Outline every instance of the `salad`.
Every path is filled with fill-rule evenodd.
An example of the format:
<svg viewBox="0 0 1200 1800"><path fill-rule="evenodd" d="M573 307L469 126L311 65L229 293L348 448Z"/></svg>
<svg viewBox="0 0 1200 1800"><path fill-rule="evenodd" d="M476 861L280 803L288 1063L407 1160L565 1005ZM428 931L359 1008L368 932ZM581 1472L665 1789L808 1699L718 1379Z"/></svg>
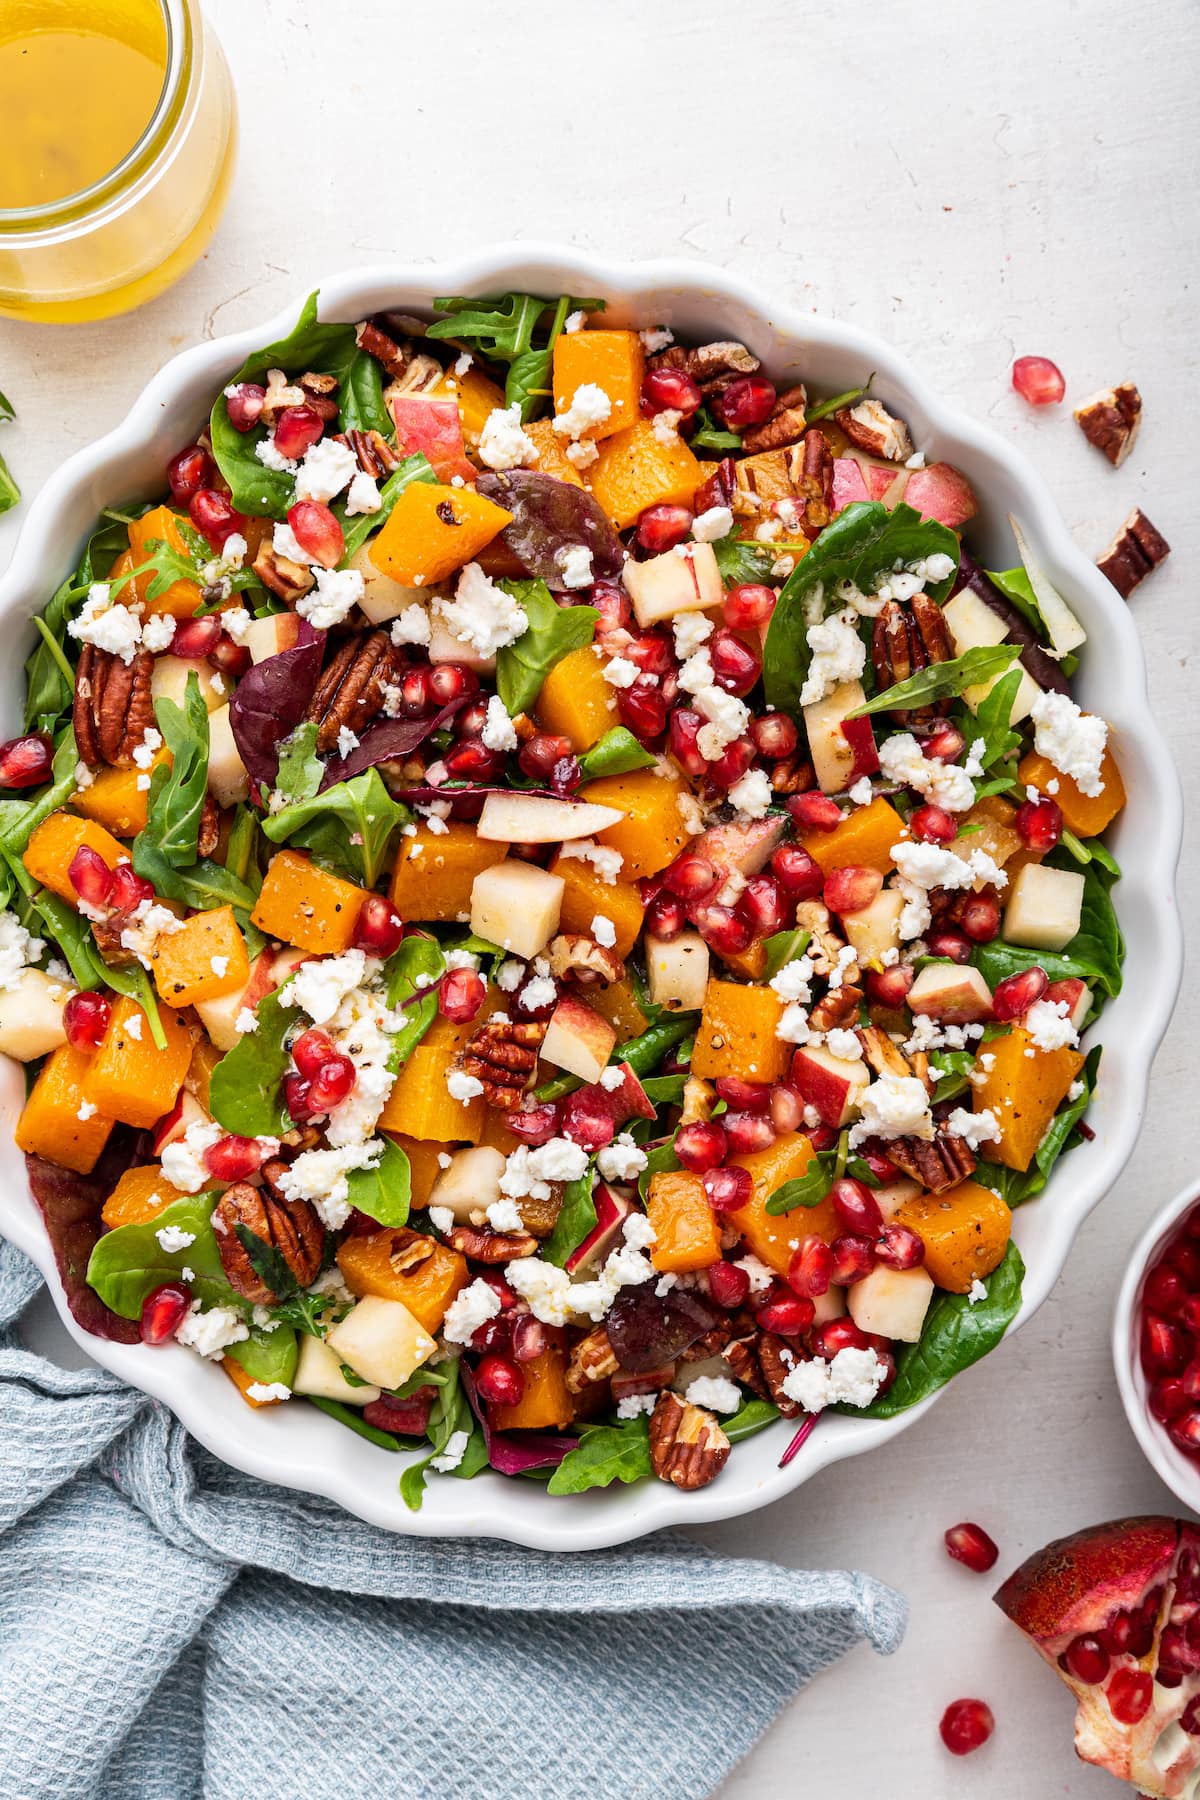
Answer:
<svg viewBox="0 0 1200 1800"><path fill-rule="evenodd" d="M751 346L613 326L596 299L439 299L432 324L388 313L354 324L320 323L313 295L291 335L246 359L163 475L170 496L104 512L76 570L47 602L28 667L25 735L0 747L0 1048L29 1071L17 1132L75 1318L101 1337L189 1347L257 1409L307 1405L405 1460L400 1490L417 1507L429 1474L531 1476L556 1496L647 1476L696 1490L717 1477L737 1441L781 1419L796 1421L790 1455L825 1408L890 1417L994 1347L1019 1309L1023 1270L1010 1219L1083 1136L1100 1056L1078 1038L1121 984L1122 943L1109 893L1119 872L1101 838L1125 799L1108 727L1070 698L1085 632L1036 563L988 572L963 544L977 500L962 472L927 457L870 386L817 401L793 370L773 380Z"/></svg>

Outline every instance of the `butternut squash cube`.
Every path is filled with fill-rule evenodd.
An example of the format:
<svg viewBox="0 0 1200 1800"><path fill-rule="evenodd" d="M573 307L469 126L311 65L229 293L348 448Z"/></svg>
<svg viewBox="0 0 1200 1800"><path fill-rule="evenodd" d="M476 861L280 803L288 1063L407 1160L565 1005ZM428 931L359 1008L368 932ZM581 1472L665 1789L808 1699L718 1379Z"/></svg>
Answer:
<svg viewBox="0 0 1200 1800"><path fill-rule="evenodd" d="M136 1001L122 995L115 1002L106 1036L87 1069L84 1097L109 1117L137 1127L149 1128L173 1107L191 1063L193 1035L177 1013L165 1006L159 1009L167 1046L160 1051L154 1044L145 1014Z"/></svg>
<svg viewBox="0 0 1200 1800"><path fill-rule="evenodd" d="M336 1256L347 1286L356 1297L371 1296L401 1302L428 1333L439 1331L447 1308L470 1279L465 1258L447 1247L406 1228L347 1238L339 1248ZM414 1245L432 1244L431 1252L424 1259L398 1271L391 1258L403 1261L403 1253Z"/></svg>
<svg viewBox="0 0 1200 1800"><path fill-rule="evenodd" d="M909 832L899 814L886 798L878 796L868 806L856 808L830 831L813 830L800 834L800 843L826 874L839 867L865 866L874 868L886 876L895 866L891 847L908 838Z"/></svg>
<svg viewBox="0 0 1200 1800"><path fill-rule="evenodd" d="M530 1362L521 1365L525 1383L522 1399L513 1405L494 1405L489 1410L492 1427L499 1431L563 1429L575 1417L575 1402L566 1385L566 1352L559 1345L551 1345Z"/></svg>
<svg viewBox="0 0 1200 1800"><path fill-rule="evenodd" d="M129 525L129 539L133 560L132 567L138 567L149 560L151 553L148 547L152 540L160 540L185 559L190 557L190 551L181 529L181 517L163 504ZM154 578L151 572L135 577L131 586L149 614L167 614L179 618L191 617L201 603L201 588L197 583L186 580L176 581L152 602L147 601L147 592ZM134 596L127 585L116 596L117 602L129 604Z"/></svg>
<svg viewBox="0 0 1200 1800"><path fill-rule="evenodd" d="M639 890L632 881L605 882L591 864L574 857L567 858L559 855L551 866L551 872L561 878L564 884L559 929L565 933L593 935L593 921L598 916L609 919L617 935L612 949L623 960L628 956L642 927L644 911ZM589 990L589 1002L595 1005L596 995Z"/></svg>
<svg viewBox="0 0 1200 1800"><path fill-rule="evenodd" d="M993 1063L973 1089L974 1111L990 1110L1001 1128L1001 1139L986 1145L986 1157L1019 1171L1027 1170L1053 1116L1086 1060L1081 1052L1065 1047L1048 1052L1036 1048L1028 1031L1018 1025L1006 1036L994 1039L987 1047Z"/></svg>
<svg viewBox="0 0 1200 1800"><path fill-rule="evenodd" d="M159 996L171 1006L182 1007L211 1000L247 986L250 969L245 942L230 906L197 913L184 921L180 930L163 934L158 940L151 958L153 975Z"/></svg>
<svg viewBox="0 0 1200 1800"><path fill-rule="evenodd" d="M481 1095L464 1103L449 1093L446 1083L459 1046L448 1047L427 1038L417 1045L401 1068L379 1120L380 1129L410 1137L447 1143L462 1142L479 1143L487 1107Z"/></svg>
<svg viewBox="0 0 1200 1800"><path fill-rule="evenodd" d="M780 1138L766 1150L735 1156L731 1162L750 1171L753 1184L751 1198L744 1207L727 1216L754 1254L777 1273L785 1276L793 1254L805 1237L814 1234L829 1242L843 1230L827 1197L814 1208L800 1208L777 1216L766 1213L766 1203L785 1182L802 1177L814 1155L810 1142L804 1134L792 1133Z"/></svg>
<svg viewBox="0 0 1200 1800"><path fill-rule="evenodd" d="M630 979L623 979L606 988L597 988L590 998L595 1009L617 1029L618 1042L624 1042L642 1034L648 1028L648 1020L638 1001L636 992Z"/></svg>
<svg viewBox="0 0 1200 1800"><path fill-rule="evenodd" d="M1104 831L1125 805L1126 795L1118 764L1110 748L1106 747L1101 765L1102 791L1094 796L1085 795L1072 777L1060 773L1049 760L1032 751L1023 758L1018 767L1018 776L1023 785L1032 786L1044 793L1050 793L1050 782L1057 782L1057 790L1050 795L1060 807L1066 828L1080 838L1094 837Z"/></svg>
<svg viewBox="0 0 1200 1800"><path fill-rule="evenodd" d="M632 425L639 418L640 396L645 367L645 352L636 330L586 330L560 334L555 343L553 359L554 412L559 415L569 409L579 386L596 385L608 396L611 411L606 419L588 427L582 435L594 439L606 439Z"/></svg>
<svg viewBox="0 0 1200 1800"><path fill-rule="evenodd" d="M720 1228L716 1216L709 1205L701 1178L686 1171L659 1173L650 1178L647 1215L656 1233L656 1241L651 1251L651 1262L662 1272L683 1273L709 1267L721 1258Z"/></svg>
<svg viewBox="0 0 1200 1800"><path fill-rule="evenodd" d="M363 889L330 873L296 852L285 850L274 855L251 917L253 923L269 936L315 953L341 953L350 947L361 906L366 896Z"/></svg>
<svg viewBox="0 0 1200 1800"><path fill-rule="evenodd" d="M665 445L655 434L653 421L641 419L600 443L598 460L590 470L590 489L616 528L620 531L635 523L641 512L653 504L668 503L691 506L695 491L702 481L702 467L683 439Z"/></svg>
<svg viewBox="0 0 1200 1800"><path fill-rule="evenodd" d="M400 496L387 522L371 544L370 559L382 573L404 586L428 586L443 580L465 565L511 521L512 514L472 489L414 481Z"/></svg>
<svg viewBox="0 0 1200 1800"><path fill-rule="evenodd" d="M538 471L581 488L586 486L579 471L566 455L567 440L564 435L555 432L552 419L540 419L524 426L526 434L536 446L537 454L533 465Z"/></svg>
<svg viewBox="0 0 1200 1800"><path fill-rule="evenodd" d="M146 772L137 768L125 769L106 767L95 774L91 785L78 791L71 801L75 811L99 824L119 838L133 837L146 828L148 814L149 788L137 785L145 778ZM171 762L170 753L164 749L155 754L151 769Z"/></svg>
<svg viewBox="0 0 1200 1800"><path fill-rule="evenodd" d="M72 861L79 848L86 846L95 851L111 870L130 859L123 846L102 826L89 819L82 819L64 811L56 811L48 816L33 832L23 857L25 868L35 880L73 905L77 904L78 895L68 873Z"/></svg>
<svg viewBox="0 0 1200 1800"><path fill-rule="evenodd" d="M624 860L620 878L629 881L655 874L669 863L692 838L677 804L681 794L689 791L681 778L661 775L654 770L639 770L594 780L580 790L579 797L590 802L610 806L622 811L626 816L599 834L599 842L618 851Z"/></svg>
<svg viewBox="0 0 1200 1800"><path fill-rule="evenodd" d="M706 989L703 1010L691 1064L693 1073L704 1079L733 1076L756 1082L774 1082L786 1077L794 1046L775 1036L783 1010L779 997L767 986L742 984L710 977Z"/></svg>
<svg viewBox="0 0 1200 1800"><path fill-rule="evenodd" d="M917 1232L925 1244L924 1266L938 1287L957 1293L968 1293L974 1283L992 1272L1003 1258L1011 1233L1011 1211L1005 1201L986 1187L968 1179L942 1194L923 1193L901 1204L895 1215L896 1221Z"/></svg>
<svg viewBox="0 0 1200 1800"><path fill-rule="evenodd" d="M28 1154L35 1154L77 1172L88 1173L94 1168L113 1128L114 1118L97 1110L81 1119L81 1110L87 1115L85 1081L91 1059L65 1044L48 1056L19 1117L15 1135L17 1147Z"/></svg>
<svg viewBox="0 0 1200 1800"><path fill-rule="evenodd" d="M131 1224L147 1224L180 1196L178 1192L164 1176L158 1162L126 1170L120 1177L104 1204L101 1215L103 1222L112 1229Z"/></svg>
<svg viewBox="0 0 1200 1800"><path fill-rule="evenodd" d="M450 821L443 832L436 834L421 821L414 836L402 836L388 896L404 920L455 921L469 915L473 885L477 874L504 859L508 846L478 838L473 824Z"/></svg>
<svg viewBox="0 0 1200 1800"><path fill-rule="evenodd" d="M504 394L502 389L482 371L478 365L472 363L463 374L454 373L447 376L434 392L440 398L445 394L453 397L457 403L464 439L469 449L477 445L487 420L493 410L504 405Z"/></svg>
<svg viewBox="0 0 1200 1800"><path fill-rule="evenodd" d="M616 724L616 705L613 688L603 678L604 659L590 645L571 652L551 667L544 680L535 708L537 719L543 730L554 735L567 736L576 752L587 750Z"/></svg>

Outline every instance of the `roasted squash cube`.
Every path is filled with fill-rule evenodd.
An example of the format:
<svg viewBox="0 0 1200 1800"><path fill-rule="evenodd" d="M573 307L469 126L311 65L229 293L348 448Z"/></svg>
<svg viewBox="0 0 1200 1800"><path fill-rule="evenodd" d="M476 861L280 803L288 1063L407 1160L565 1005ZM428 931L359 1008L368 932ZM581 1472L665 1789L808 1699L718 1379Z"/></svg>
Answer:
<svg viewBox="0 0 1200 1800"><path fill-rule="evenodd" d="M85 1083L91 1059L65 1044L50 1054L42 1068L20 1116L15 1135L18 1148L80 1173L89 1173L94 1167L113 1128L114 1117L89 1108Z"/></svg>
<svg viewBox="0 0 1200 1800"><path fill-rule="evenodd" d="M633 1039L646 1031L649 1022L640 1005L632 982L627 977L607 987L600 987L590 994L590 1004L617 1029L618 1043Z"/></svg>
<svg viewBox="0 0 1200 1800"><path fill-rule="evenodd" d="M464 1103L448 1092L447 1079L460 1046L431 1040L432 1033L419 1043L401 1068L379 1120L380 1129L418 1139L432 1139L441 1143L464 1142L479 1143L487 1106L480 1095Z"/></svg>
<svg viewBox="0 0 1200 1800"><path fill-rule="evenodd" d="M512 1406L494 1405L488 1410L492 1427L499 1431L563 1429L575 1416L574 1398L566 1386L566 1351L555 1343L531 1361L521 1365L525 1383L522 1399Z"/></svg>
<svg viewBox="0 0 1200 1800"><path fill-rule="evenodd" d="M595 497L619 531L633 525L646 507L662 503L691 506L695 490L702 482L702 467L683 439L664 444L655 434L653 421L639 419L632 425L600 443L598 459L590 471L590 486Z"/></svg>
<svg viewBox="0 0 1200 1800"><path fill-rule="evenodd" d="M249 979L249 960L245 942L230 906L199 912L184 921L178 931L164 933L157 941L151 957L152 972L159 995L171 1006L182 1007L214 999L245 987Z"/></svg>
<svg viewBox="0 0 1200 1800"><path fill-rule="evenodd" d="M595 385L609 398L609 417L586 428L582 437L605 440L638 421L642 381L645 369L645 354L638 332L628 330L585 330L560 334L555 343L553 359L554 408L557 415L569 410L580 386Z"/></svg>
<svg viewBox="0 0 1200 1800"><path fill-rule="evenodd" d="M508 846L479 838L472 824L448 822L444 831L436 834L426 823L418 823L416 834L402 837L390 887L390 900L405 921L455 921L470 914L472 888L477 874L506 858Z"/></svg>
<svg viewBox="0 0 1200 1800"><path fill-rule="evenodd" d="M843 1229L827 1197L814 1208L800 1208L777 1216L766 1213L767 1200L784 1184L803 1175L815 1154L806 1135L793 1133L780 1138L766 1150L735 1156L731 1162L750 1171L753 1185L751 1199L744 1207L728 1215L729 1221L740 1232L753 1253L777 1273L785 1276L793 1254L805 1237L813 1234L831 1242Z"/></svg>
<svg viewBox="0 0 1200 1800"><path fill-rule="evenodd" d="M477 364L473 363L462 374L454 373L448 375L435 391L439 398L449 395L457 401L464 439L469 449L475 447L493 410L504 406L505 400L503 390L483 372Z"/></svg>
<svg viewBox="0 0 1200 1800"><path fill-rule="evenodd" d="M175 552L186 559L190 557L189 547L181 529L181 517L164 505L153 509L129 526L129 538L134 567L140 567L151 558L149 546L154 539L164 542ZM148 570L114 596L119 603L131 604L134 593L150 614L169 614L177 618L191 617L201 603L201 587L190 580L177 580L152 602L147 600L148 589L155 577Z"/></svg>
<svg viewBox="0 0 1200 1800"><path fill-rule="evenodd" d="M1125 805L1126 795L1119 767L1111 749L1106 747L1101 765L1100 775L1103 785L1100 793L1094 796L1085 795L1072 777L1060 773L1048 759L1032 751L1023 758L1018 767L1020 783L1050 794L1060 807L1066 828L1080 838L1094 837L1104 831ZM1051 782L1057 783L1057 790L1051 790Z"/></svg>
<svg viewBox="0 0 1200 1800"><path fill-rule="evenodd" d="M895 866L891 847L908 838L909 832L899 814L889 801L879 795L865 807L857 807L830 831L813 830L800 834L800 843L826 873L837 867L870 866L886 876Z"/></svg>
<svg viewBox="0 0 1200 1800"><path fill-rule="evenodd" d="M1001 1139L986 1145L985 1157L1020 1171L1027 1170L1054 1115L1086 1060L1081 1052L1065 1047L1050 1051L1038 1050L1029 1032L1017 1025L1005 1036L994 1039L986 1046L993 1061L973 1089L974 1111L990 1110L1000 1126Z"/></svg>
<svg viewBox="0 0 1200 1800"><path fill-rule="evenodd" d="M692 1072L704 1079L734 1076L754 1082L774 1082L786 1077L794 1046L775 1036L784 1009L778 997L769 986L743 984L709 977L702 1015L691 1064Z"/></svg>
<svg viewBox="0 0 1200 1800"><path fill-rule="evenodd" d="M555 432L552 419L540 419L524 426L525 433L535 445L537 453L533 466L540 472L581 488L585 486L582 475L566 455L567 441L564 435Z"/></svg>
<svg viewBox="0 0 1200 1800"><path fill-rule="evenodd" d="M685 1171L659 1173L650 1178L647 1214L656 1234L656 1241L651 1251L652 1265L664 1272L685 1273L708 1267L721 1259L720 1228L715 1214L709 1205L701 1177Z"/></svg>
<svg viewBox="0 0 1200 1800"><path fill-rule="evenodd" d="M133 837L145 829L148 818L148 787L138 785L145 780L145 772L137 768L121 769L106 767L95 774L91 784L76 793L71 803L75 811L102 826L119 838ZM151 769L171 761L170 753L164 749L155 754Z"/></svg>
<svg viewBox="0 0 1200 1800"><path fill-rule="evenodd" d="M551 872L561 877L564 884L560 917L560 931L593 936L593 922L597 916L608 918L617 934L612 948L621 960L628 956L642 927L644 911L639 890L633 882L618 879L612 883L605 882L591 865L578 858L558 856L551 866ZM589 1002L594 1004L595 996L589 989Z"/></svg>
<svg viewBox="0 0 1200 1800"><path fill-rule="evenodd" d="M89 819L82 819L64 811L56 811L48 816L33 832L23 858L26 870L40 884L75 905L78 895L68 873L72 861L79 848L86 846L96 852L112 870L129 858L123 846L102 826Z"/></svg>
<svg viewBox="0 0 1200 1800"><path fill-rule="evenodd" d="M108 1117L145 1129L151 1126L173 1107L191 1063L193 1035L176 1012L165 1006L159 1009L167 1046L161 1050L154 1044L147 1018L136 1000L123 996L115 1001L105 1038L89 1064L84 1083L84 1097Z"/></svg>
<svg viewBox="0 0 1200 1800"><path fill-rule="evenodd" d="M671 861L692 838L678 805L680 796L689 791L682 780L650 769L599 778L579 790L581 799L621 810L626 816L599 834L599 842L618 851L624 860L620 878L629 881L656 873Z"/></svg>
<svg viewBox="0 0 1200 1800"><path fill-rule="evenodd" d="M512 514L472 489L414 481L400 496L386 523L371 544L369 555L376 568L403 586L427 586L443 580L466 564L511 521Z"/></svg>
<svg viewBox="0 0 1200 1800"><path fill-rule="evenodd" d="M617 723L614 691L603 675L604 659L589 645L570 653L550 668L544 680L535 707L538 722L546 732L567 737L576 753L589 749Z"/></svg>
<svg viewBox="0 0 1200 1800"><path fill-rule="evenodd" d="M285 850L274 855L251 917L254 924L269 936L315 953L341 953L350 947L361 906L366 897L365 890L326 871L295 851Z"/></svg>
<svg viewBox="0 0 1200 1800"><path fill-rule="evenodd" d="M996 1268L1004 1256L1011 1232L1011 1211L1005 1201L985 1186L969 1179L942 1194L924 1193L904 1202L896 1211L895 1220L918 1233L925 1245L924 1267L937 1285L951 1292L964 1293Z"/></svg>
<svg viewBox="0 0 1200 1800"><path fill-rule="evenodd" d="M103 1221L111 1230L130 1224L146 1224L179 1198L179 1193L164 1176L159 1162L128 1169L122 1174L103 1205L101 1216Z"/></svg>
<svg viewBox="0 0 1200 1800"><path fill-rule="evenodd" d="M439 1330L448 1307L470 1278L464 1256L405 1227L347 1238L337 1252L338 1263L350 1291L357 1297L370 1295L403 1303L427 1332L434 1333ZM404 1266L404 1251L431 1245L431 1250L423 1259Z"/></svg>

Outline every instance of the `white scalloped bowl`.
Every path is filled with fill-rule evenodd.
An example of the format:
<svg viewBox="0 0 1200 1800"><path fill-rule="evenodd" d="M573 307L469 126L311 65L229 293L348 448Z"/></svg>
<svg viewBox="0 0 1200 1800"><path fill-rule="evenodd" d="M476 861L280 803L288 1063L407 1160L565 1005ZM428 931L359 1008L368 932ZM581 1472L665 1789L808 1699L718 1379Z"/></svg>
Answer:
<svg viewBox="0 0 1200 1800"><path fill-rule="evenodd" d="M1092 639L1076 687L1084 702L1111 722L1130 801L1113 833L1124 871L1117 907L1129 945L1124 991L1100 1021L1106 1056L1090 1121L1096 1136L1062 1162L1043 1197L1017 1212L1014 1235L1028 1267L1018 1327L1050 1293L1082 1221L1117 1178L1137 1139L1153 1057L1171 1013L1181 973L1182 941L1172 884L1182 829L1178 778L1148 702L1142 650L1127 607L1074 545L1041 480L1014 450L938 399L890 346L863 331L775 304L739 276L688 263L620 264L573 250L515 244L491 248L450 266L393 266L342 273L321 286L321 317L351 321L381 309L427 310L434 294L522 291L602 295L616 323L670 325L683 337L729 336L747 341L774 375L803 377L817 394L844 391L874 373L873 391L909 421L915 440L931 457L951 460L973 480L983 511L969 533L981 561L1002 568L1017 561L1006 518L1015 513L1049 576L1069 598ZM552 1500L539 1485L485 1474L469 1482L431 1480L421 1512L408 1513L398 1494L399 1458L380 1452L309 1407L250 1411L221 1372L179 1347L152 1350L89 1337L71 1319L19 1155L6 1128L0 1158L6 1194L0 1228L42 1268L66 1327L93 1359L167 1404L200 1441L231 1464L267 1480L321 1495L386 1528L415 1535L497 1537L553 1550L584 1550L626 1541L658 1528L746 1514L794 1491L824 1466L881 1445L917 1418L931 1400L890 1422L828 1416L786 1470L776 1466L793 1428L783 1423L738 1446L716 1483L690 1496L656 1482ZM214 393L252 349L285 335L300 308L298 300L254 329L189 349L155 375L121 427L64 463L33 502L10 569L0 584L0 616L10 628L13 649L0 675L4 736L19 728L28 621L72 568L101 508L162 490L165 462L202 425ZM23 1095L21 1072L10 1064L0 1077L0 1110L11 1127Z"/></svg>

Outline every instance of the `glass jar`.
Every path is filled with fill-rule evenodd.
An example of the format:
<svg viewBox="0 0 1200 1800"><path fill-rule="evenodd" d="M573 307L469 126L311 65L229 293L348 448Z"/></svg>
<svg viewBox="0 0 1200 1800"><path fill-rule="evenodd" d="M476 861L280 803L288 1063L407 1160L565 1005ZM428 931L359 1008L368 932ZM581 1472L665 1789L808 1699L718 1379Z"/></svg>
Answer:
<svg viewBox="0 0 1200 1800"><path fill-rule="evenodd" d="M166 70L157 105L142 135L118 165L86 189L45 204L0 211L0 315L46 322L89 321L126 311L162 293L203 253L215 231L228 193L236 154L236 106L230 73L219 43L206 25L197 0L158 0L166 30Z"/></svg>

